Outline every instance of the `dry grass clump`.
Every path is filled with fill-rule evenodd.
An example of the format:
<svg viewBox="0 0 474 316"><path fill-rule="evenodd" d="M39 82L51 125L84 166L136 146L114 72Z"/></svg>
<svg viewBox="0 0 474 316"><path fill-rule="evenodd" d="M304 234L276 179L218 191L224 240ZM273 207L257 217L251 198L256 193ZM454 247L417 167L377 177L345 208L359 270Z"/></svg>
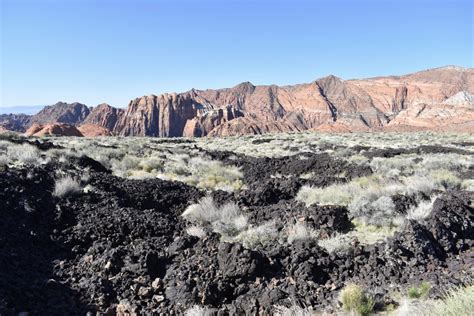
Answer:
<svg viewBox="0 0 474 316"><path fill-rule="evenodd" d="M438 169L430 172L430 177L434 184L438 187L447 190L451 190L460 188L461 184L461 180L457 177L455 173L449 170L445 169Z"/></svg>
<svg viewBox="0 0 474 316"><path fill-rule="evenodd" d="M353 244L353 240L354 238L352 233L348 233L346 234L336 234L331 237L318 240L318 245L324 249L329 253L346 252L352 248Z"/></svg>
<svg viewBox="0 0 474 316"><path fill-rule="evenodd" d="M9 161L8 157L4 154L1 154L0 152L0 167L8 165Z"/></svg>
<svg viewBox="0 0 474 316"><path fill-rule="evenodd" d="M472 311L474 310L474 286L470 285L465 287L454 287L445 292L442 299L433 300L423 299L423 294L429 292L429 288L426 284L423 289L414 288L409 290L413 294L407 293L412 298L406 298L402 299L400 306L395 312L395 315L400 316L416 315L425 316L447 316L472 315Z"/></svg>
<svg viewBox="0 0 474 316"><path fill-rule="evenodd" d="M442 300L438 300L433 302L433 304L423 311L421 315L429 316L449 316L468 315L472 315L474 308L474 286L472 285L466 287L460 288L453 288L447 292Z"/></svg>
<svg viewBox="0 0 474 316"><path fill-rule="evenodd" d="M9 160L9 164L39 165L44 162L38 149L32 145L26 144L10 144L6 150L6 156Z"/></svg>
<svg viewBox="0 0 474 316"><path fill-rule="evenodd" d="M390 237L393 237L396 232L400 230L404 219L397 217L394 220L394 224L390 226L384 226L368 225L356 220L353 221L354 226L354 230L344 234L336 234L328 238L318 239L318 245L323 248L329 253L345 253L349 251L353 248L355 241L357 241L362 244L368 245L383 241Z"/></svg>
<svg viewBox="0 0 474 316"><path fill-rule="evenodd" d="M213 231L220 234L224 239L233 238L246 229L248 225L247 217L242 214L238 206L234 203L228 203L221 206L217 206L211 197L208 196L203 198L197 203L190 206L183 212L182 217L191 222L203 227L208 227Z"/></svg>
<svg viewBox="0 0 474 316"><path fill-rule="evenodd" d="M439 195L433 195L430 200L420 201L417 206L412 206L407 212L407 219L410 219L418 221L422 221L426 218L428 217L432 210L433 206L434 203L438 196Z"/></svg>
<svg viewBox="0 0 474 316"><path fill-rule="evenodd" d="M56 180L54 189L53 194L53 196L61 198L77 194L82 191L82 189L80 184L80 182L71 177L67 176L66 177L60 178Z"/></svg>
<svg viewBox="0 0 474 316"><path fill-rule="evenodd" d="M257 226L248 225L250 226L234 238L234 241L242 243L243 246L250 249L254 249L258 246L263 245L268 242L274 241L278 239L279 235L274 223L272 222L267 222L261 225Z"/></svg>
<svg viewBox="0 0 474 316"><path fill-rule="evenodd" d="M183 213L182 217L194 224L186 229L188 234L202 238L206 235L206 231L212 231L221 235L222 241L242 243L244 247L252 249L267 242L273 241L279 238L278 232L273 222L267 222L257 226L248 223L247 216L243 214L237 204L231 202L220 206L216 205L212 197L207 196L198 201L198 203L190 205Z"/></svg>
<svg viewBox="0 0 474 316"><path fill-rule="evenodd" d="M184 314L186 316L213 316L218 314L214 308L210 308L197 305L195 305L185 311Z"/></svg>
<svg viewBox="0 0 474 316"><path fill-rule="evenodd" d="M318 232L315 230L311 228L306 224L300 221L296 221L296 222L287 228L287 240L289 244L293 243L294 241L301 240L305 240L313 238L315 238L318 236Z"/></svg>
<svg viewBox="0 0 474 316"><path fill-rule="evenodd" d="M196 225L192 225L186 229L186 233L191 236L196 236L194 237L202 238L206 236L206 233L204 229L200 226Z"/></svg>
<svg viewBox="0 0 474 316"><path fill-rule="evenodd" d="M203 155L199 150L186 143L158 142L151 138L112 138L95 140L73 140L68 143L62 139L58 139L59 143L67 147L74 146L78 154L85 154L98 161L118 176L136 179L157 178L173 181L179 181L208 190L219 190L232 191L241 189L243 175L239 168L225 165L221 162L213 160Z"/></svg>
<svg viewBox="0 0 474 316"><path fill-rule="evenodd" d="M359 286L355 284L347 284L341 291L339 296L339 300L342 304L343 309L349 312L356 313L360 315L366 315L372 312L375 304L373 299L367 295L363 289Z"/></svg>
<svg viewBox="0 0 474 316"><path fill-rule="evenodd" d="M466 179L462 181L461 186L462 189L468 191L474 191L474 179Z"/></svg>
<svg viewBox="0 0 474 316"><path fill-rule="evenodd" d="M407 291L407 294L410 299L421 299L419 298L425 299L427 298L431 289L431 284L428 282L421 282L418 286L414 286L410 287Z"/></svg>
<svg viewBox="0 0 474 316"><path fill-rule="evenodd" d="M313 204L326 205L347 205L350 203L352 196L351 191L352 187L345 185L339 185L335 184L337 185L332 185L325 188L319 188L305 185L300 188L295 200L303 202L308 206Z"/></svg>
<svg viewBox="0 0 474 316"><path fill-rule="evenodd" d="M282 306L276 305L278 306L274 306L273 313L273 315L278 316L310 316L315 314L311 311L305 308L301 307L297 305L293 305L289 307Z"/></svg>

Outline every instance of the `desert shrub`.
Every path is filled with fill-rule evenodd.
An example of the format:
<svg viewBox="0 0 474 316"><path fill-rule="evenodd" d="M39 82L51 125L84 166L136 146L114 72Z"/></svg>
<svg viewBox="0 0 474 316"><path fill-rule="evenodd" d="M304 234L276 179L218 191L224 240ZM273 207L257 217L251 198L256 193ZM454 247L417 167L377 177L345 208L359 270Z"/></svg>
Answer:
<svg viewBox="0 0 474 316"><path fill-rule="evenodd" d="M446 153L444 154L439 154L423 155L422 167L422 169L427 170L442 170L442 169L454 171L461 170L465 168L469 168L474 162L473 156L450 153Z"/></svg>
<svg viewBox="0 0 474 316"><path fill-rule="evenodd" d="M348 208L351 213L355 217L361 219L365 223L370 225L381 226L391 226L395 217L395 206L391 198L387 196L380 196L380 197L376 194L369 192L368 193L358 197L354 199L351 203Z"/></svg>
<svg viewBox="0 0 474 316"><path fill-rule="evenodd" d="M309 316L313 314L308 310L302 307L295 305L293 305L289 307L281 306L275 306L273 311L273 315L278 316Z"/></svg>
<svg viewBox="0 0 474 316"><path fill-rule="evenodd" d="M331 237L323 239L319 239L318 241L318 245L323 248L329 253L340 252L344 252L349 251L352 247L352 243L353 235L350 233L346 234L337 234Z"/></svg>
<svg viewBox="0 0 474 316"><path fill-rule="evenodd" d="M184 313L185 316L211 316L216 315L216 311L215 309L201 306L196 305L186 310Z"/></svg>
<svg viewBox="0 0 474 316"><path fill-rule="evenodd" d="M339 299L342 304L343 309L351 312L355 312L361 315L366 315L370 313L373 309L375 304L373 299L367 295L361 287L355 284L349 284L344 287L340 292Z"/></svg>
<svg viewBox="0 0 474 316"><path fill-rule="evenodd" d="M295 200L303 202L308 206L313 204L326 205L346 205L350 203L351 198L351 194L349 191L350 187L346 185L332 185L325 188L318 188L304 185L299 191Z"/></svg>
<svg viewBox="0 0 474 316"><path fill-rule="evenodd" d="M474 191L474 179L464 179L461 184L461 188L468 191Z"/></svg>
<svg viewBox="0 0 474 316"><path fill-rule="evenodd" d="M201 238L205 236L206 236L206 234L205 230L201 227L197 225L192 225L186 229L187 234L191 236L195 236L196 237Z"/></svg>
<svg viewBox="0 0 474 316"><path fill-rule="evenodd" d="M2 154L0 154L0 167L7 165L8 165L9 161L8 157L6 155Z"/></svg>
<svg viewBox="0 0 474 316"><path fill-rule="evenodd" d="M392 220L391 225L385 226L368 225L363 222L356 220L351 221L355 225L355 229L349 233L353 237L363 244L373 244L379 241L384 240L389 237L393 237L396 232L400 230L405 219L401 216L395 216Z"/></svg>
<svg viewBox="0 0 474 316"><path fill-rule="evenodd" d="M54 196L61 198L73 195L78 193L82 190L79 182L71 177L67 176L66 177L60 178L56 180L53 195Z"/></svg>
<svg viewBox="0 0 474 316"><path fill-rule="evenodd" d="M140 163L140 159L134 156L128 155L126 155L120 160L115 159L111 162L113 170L120 175L123 174L127 175L130 170L138 169L139 163Z"/></svg>
<svg viewBox="0 0 474 316"><path fill-rule="evenodd" d="M446 169L438 169L438 170L431 171L430 176L433 181L438 187L446 189L455 189L459 188L461 184L461 180L451 171Z"/></svg>
<svg viewBox="0 0 474 316"><path fill-rule="evenodd" d="M369 165L376 173L381 175L386 174L390 176L401 174L410 174L414 169L417 165L418 161L415 155L402 155L389 158L376 157L372 159Z"/></svg>
<svg viewBox="0 0 474 316"><path fill-rule="evenodd" d="M435 184L431 179L426 176L415 175L413 176L403 178L403 182L406 186L406 193L410 195L419 194L423 194L427 196L429 196L431 193L435 188Z"/></svg>
<svg viewBox="0 0 474 316"><path fill-rule="evenodd" d="M149 173L155 171L160 171L162 170L164 165L164 161L161 159L157 157L149 157L139 161L141 162L139 162L138 166L144 171Z"/></svg>
<svg viewBox="0 0 474 316"><path fill-rule="evenodd" d="M447 292L442 300L438 300L426 308L423 309L422 315L428 316L451 316L468 315L472 315L474 308L474 286L471 285L466 287L460 288L453 288Z"/></svg>
<svg viewBox="0 0 474 316"><path fill-rule="evenodd" d="M199 178L198 187L209 188L214 188L220 185L221 187L225 185L231 186L235 186L235 189L238 189L242 184L240 180L243 178L243 175L239 168L230 166L225 166L219 161L207 160L200 157L195 157L190 159L189 164L190 169L193 170L193 175L197 175Z"/></svg>
<svg viewBox="0 0 474 316"><path fill-rule="evenodd" d="M317 237L317 231L309 227L304 223L299 221L298 221L287 228L287 240L290 244L297 240L304 240Z"/></svg>
<svg viewBox="0 0 474 316"><path fill-rule="evenodd" d="M211 224L214 231L222 235L227 236L235 236L245 229L248 224L247 217L242 214L237 204L233 203L227 203L220 207L220 213L221 215L218 220L213 221Z"/></svg>
<svg viewBox="0 0 474 316"><path fill-rule="evenodd" d="M42 161L39 150L35 147L31 145L27 144L23 144L19 145L13 144L8 147L7 152L7 156L12 163L17 163L26 164L39 165Z"/></svg>
<svg viewBox="0 0 474 316"><path fill-rule="evenodd" d="M278 239L278 232L273 222L268 222L261 225L254 227L252 226L243 231L238 235L236 236L234 240L241 243L244 247L248 248L253 249L260 245L263 245L268 242L274 240Z"/></svg>
<svg viewBox="0 0 474 316"><path fill-rule="evenodd" d="M157 175L159 177L166 180L181 181L200 188L212 190L222 190L230 192L238 190L242 187L243 183L242 181L243 175L239 168L231 166L225 166L222 162L206 159L202 157L188 157L190 156L180 154L174 156L164 164L163 172Z"/></svg>
<svg viewBox="0 0 474 316"><path fill-rule="evenodd" d="M0 152L6 153L8 148L12 143L8 141L0 140ZM0 134L1 136L1 132Z"/></svg>
<svg viewBox="0 0 474 316"><path fill-rule="evenodd" d="M412 219L414 220L421 221L428 217L432 210L434 202L437 199L438 195L434 195L430 200L424 200L419 202L418 205L411 207L407 212L407 219Z"/></svg>
<svg viewBox="0 0 474 316"><path fill-rule="evenodd" d="M248 223L246 216L242 214L238 206L234 203L228 203L221 206L217 206L211 197L208 196L203 198L197 203L190 206L183 212L182 216L189 221L203 226L207 226L211 227L213 231L220 234L225 238L230 238L234 237L247 228Z"/></svg>
<svg viewBox="0 0 474 316"><path fill-rule="evenodd" d="M431 288L431 284L428 282L423 281L425 282L422 282L417 286L410 287L407 291L407 294L409 298L413 299L417 299L421 298L424 299L428 297Z"/></svg>
<svg viewBox="0 0 474 316"><path fill-rule="evenodd" d="M376 176L358 178L346 184L336 184L323 188L316 188L308 186L303 186L299 191L295 199L304 202L307 206L312 204L327 205L340 205L347 206L353 217L358 218L369 224L381 226L392 226L395 215L395 206L390 196L401 193L406 189L402 183L391 181L384 181L384 179Z"/></svg>
<svg viewBox="0 0 474 316"><path fill-rule="evenodd" d="M193 222L196 222L200 224L207 224L213 221L218 219L220 215L219 213L219 209L210 196L205 196L207 197L202 198L198 203L190 205L185 211L182 215L185 218Z"/></svg>

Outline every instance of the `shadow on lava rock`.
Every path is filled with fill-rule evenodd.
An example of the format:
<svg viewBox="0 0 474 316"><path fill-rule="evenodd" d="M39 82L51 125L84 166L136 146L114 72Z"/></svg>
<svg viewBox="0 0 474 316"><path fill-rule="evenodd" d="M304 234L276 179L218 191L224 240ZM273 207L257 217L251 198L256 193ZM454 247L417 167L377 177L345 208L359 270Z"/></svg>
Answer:
<svg viewBox="0 0 474 316"><path fill-rule="evenodd" d="M17 315L21 312L32 312L36 314L60 315L69 314L83 314L94 309L79 302L74 291L68 285L54 276L55 265L60 265L63 258L67 257L70 251L54 239L55 206L51 201L51 192L53 185L53 181L48 170L31 169L29 175L27 170L7 170L0 173L0 207L2 218L0 225L0 315Z"/></svg>

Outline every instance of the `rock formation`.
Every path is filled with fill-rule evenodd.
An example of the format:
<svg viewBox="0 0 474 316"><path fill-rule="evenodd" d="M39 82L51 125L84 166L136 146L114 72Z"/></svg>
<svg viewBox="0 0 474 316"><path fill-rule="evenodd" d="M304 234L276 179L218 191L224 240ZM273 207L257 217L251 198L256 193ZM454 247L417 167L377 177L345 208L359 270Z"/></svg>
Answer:
<svg viewBox="0 0 474 316"><path fill-rule="evenodd" d="M83 122L85 124L92 124L102 126L110 131L114 130L115 126L119 120L120 117L124 114L124 110L115 108L105 103L103 103L91 109L89 114Z"/></svg>
<svg viewBox="0 0 474 316"><path fill-rule="evenodd" d="M58 122L76 125L85 124L99 125L120 136L151 136L168 137L191 136L224 136L310 130L328 132L385 131L412 131L423 130L473 132L474 100L474 69L448 66L401 76L380 77L357 80L343 80L334 76L327 76L311 83L288 86L255 86L248 81L231 88L212 90L191 90L187 92L145 96L131 100L126 110L113 108L106 103L91 109L79 103L68 104L62 103L47 107L34 116L0 116L0 127L23 132L33 123L41 124Z"/></svg>
<svg viewBox="0 0 474 316"><path fill-rule="evenodd" d="M113 136L113 133L108 129L104 127L98 125L92 124L84 124L76 128L84 137L90 137L109 136Z"/></svg>
<svg viewBox="0 0 474 316"><path fill-rule="evenodd" d="M25 133L26 136L34 136L38 137L47 136L73 136L82 137L83 135L75 126L71 125L55 123L51 124L42 125L34 123Z"/></svg>
<svg viewBox="0 0 474 316"><path fill-rule="evenodd" d="M70 104L62 102L59 102L54 105L47 106L42 110L31 118L31 124L37 123L37 124L60 123L70 124L74 125L83 122L90 112L90 109L85 105L77 102Z"/></svg>
<svg viewBox="0 0 474 316"><path fill-rule="evenodd" d="M24 132L26 128L30 125L31 116L23 114L3 114L1 115L0 116L0 127L1 127L6 130L21 132Z"/></svg>

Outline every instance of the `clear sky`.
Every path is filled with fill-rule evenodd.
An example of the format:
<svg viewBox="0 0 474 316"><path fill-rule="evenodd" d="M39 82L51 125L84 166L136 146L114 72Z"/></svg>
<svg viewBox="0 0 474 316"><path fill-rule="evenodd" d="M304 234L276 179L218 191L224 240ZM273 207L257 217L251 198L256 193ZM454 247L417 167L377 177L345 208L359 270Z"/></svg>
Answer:
<svg viewBox="0 0 474 316"><path fill-rule="evenodd" d="M216 0L175 1L127 0L1 0L1 106L51 104L61 100L69 102L78 101L91 106L106 102L114 106L126 106L130 99L149 94L196 89L231 87L243 81L250 81L255 84L289 84L309 82L330 73L345 79L391 74L402 74L450 64L473 68L473 6L471 0L432 0L314 1L288 0L284 1Z"/></svg>

